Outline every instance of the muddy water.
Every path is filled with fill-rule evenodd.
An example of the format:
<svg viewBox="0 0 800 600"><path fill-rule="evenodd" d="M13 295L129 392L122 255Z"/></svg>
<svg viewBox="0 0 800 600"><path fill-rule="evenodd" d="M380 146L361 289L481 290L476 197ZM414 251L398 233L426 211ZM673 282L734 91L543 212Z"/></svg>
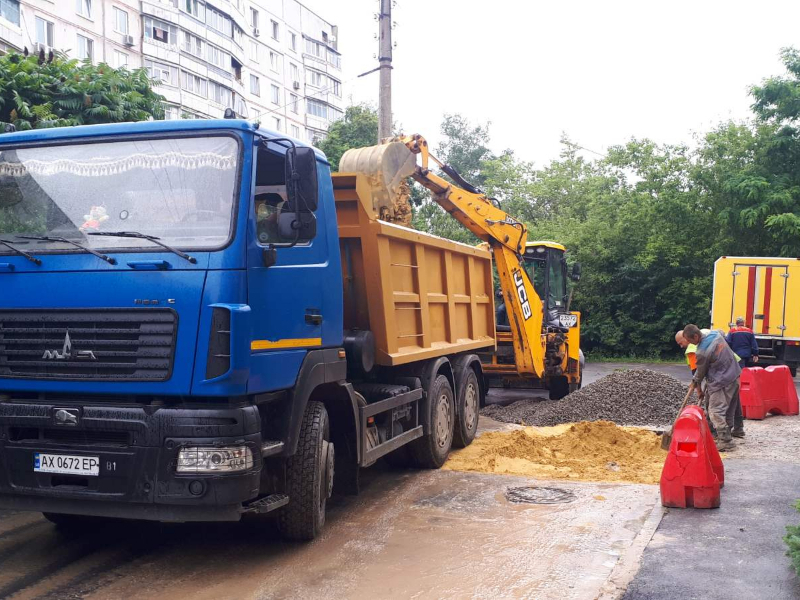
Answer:
<svg viewBox="0 0 800 600"><path fill-rule="evenodd" d="M76 536L64 536L37 514L0 514L0 597L27 598L118 598L128 600L158 598L371 598L398 597L431 598L497 597L593 598L657 501L657 489L652 486L562 482L546 484L572 491L575 500L566 504L544 505L514 504L505 499L506 487L539 484L528 478L439 471L394 471L377 469L369 473L363 495L341 501L331 507L329 522L321 538L310 544L282 543L268 520L252 518L237 524L103 526Z"/></svg>

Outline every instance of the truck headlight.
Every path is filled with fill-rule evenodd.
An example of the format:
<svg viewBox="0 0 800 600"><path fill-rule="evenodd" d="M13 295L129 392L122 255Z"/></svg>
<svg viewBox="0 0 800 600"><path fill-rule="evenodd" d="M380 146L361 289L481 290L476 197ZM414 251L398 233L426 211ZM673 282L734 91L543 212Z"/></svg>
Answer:
<svg viewBox="0 0 800 600"><path fill-rule="evenodd" d="M250 448L243 446L233 446L229 447L185 447L180 450L177 461L176 473L228 473L245 471L253 468L253 456Z"/></svg>

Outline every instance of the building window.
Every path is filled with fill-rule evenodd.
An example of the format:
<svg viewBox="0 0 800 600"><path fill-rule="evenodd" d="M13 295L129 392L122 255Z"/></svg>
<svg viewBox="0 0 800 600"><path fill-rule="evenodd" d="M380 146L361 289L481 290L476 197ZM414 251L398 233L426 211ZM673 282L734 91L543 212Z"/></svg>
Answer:
<svg viewBox="0 0 800 600"><path fill-rule="evenodd" d="M214 29L229 37L233 37L231 20L226 16L209 7L208 6L207 15L208 15L207 24Z"/></svg>
<svg viewBox="0 0 800 600"><path fill-rule="evenodd" d="M251 108L251 115L252 120L257 121L259 120L260 116L260 110L259 110L255 108Z"/></svg>
<svg viewBox="0 0 800 600"><path fill-rule="evenodd" d="M54 24L37 16L35 19L36 41L40 44L50 47L54 47Z"/></svg>
<svg viewBox="0 0 800 600"><path fill-rule="evenodd" d="M275 131L281 131L282 125L281 119L277 117L273 117L274 127Z"/></svg>
<svg viewBox="0 0 800 600"><path fill-rule="evenodd" d="M18 26L20 25L20 9L19 0L0 0L0 16L7 21Z"/></svg>
<svg viewBox="0 0 800 600"><path fill-rule="evenodd" d="M177 28L173 25L167 23L150 17L145 17L145 38L148 39L175 46L178 42L177 37Z"/></svg>
<svg viewBox="0 0 800 600"><path fill-rule="evenodd" d="M250 92L256 96L260 96L260 82L259 78L255 75L251 74L250 77Z"/></svg>
<svg viewBox="0 0 800 600"><path fill-rule="evenodd" d="M233 39L236 44L241 48L243 48L244 32L239 26L234 23L233 26Z"/></svg>
<svg viewBox="0 0 800 600"><path fill-rule="evenodd" d="M209 99L210 99L226 107L233 108L233 101L232 90L229 89L213 81L209 81Z"/></svg>
<svg viewBox="0 0 800 600"><path fill-rule="evenodd" d="M290 127L291 131L291 135L295 138L299 139L300 137L300 127L294 124L291 124Z"/></svg>
<svg viewBox="0 0 800 600"><path fill-rule="evenodd" d="M293 51L297 51L297 37L295 33L291 31L290 36L290 46Z"/></svg>
<svg viewBox="0 0 800 600"><path fill-rule="evenodd" d="M242 66L235 58L231 57L231 65L235 79L241 83L242 81Z"/></svg>
<svg viewBox="0 0 800 600"><path fill-rule="evenodd" d="M258 43L252 40L250 42L250 59L255 62L258 62Z"/></svg>
<svg viewBox="0 0 800 600"><path fill-rule="evenodd" d="M322 39L325 44L327 44L329 40L327 32L323 31L322 34Z"/></svg>
<svg viewBox="0 0 800 600"><path fill-rule="evenodd" d="M327 49L327 62L338 69L341 69L341 56L337 53Z"/></svg>
<svg viewBox="0 0 800 600"><path fill-rule="evenodd" d="M259 26L259 11L251 7L250 10L250 24L253 28L257 30Z"/></svg>
<svg viewBox="0 0 800 600"><path fill-rule="evenodd" d="M322 73L315 71L307 70L307 84L317 87L323 87L324 77Z"/></svg>
<svg viewBox="0 0 800 600"><path fill-rule="evenodd" d="M280 104L280 89L277 85L271 84L271 102L277 105Z"/></svg>
<svg viewBox="0 0 800 600"><path fill-rule="evenodd" d="M289 106L291 111L296 114L299 112L299 99L297 94L291 93L290 96L290 102ZM299 138L299 133L298 136Z"/></svg>
<svg viewBox="0 0 800 600"><path fill-rule="evenodd" d="M197 0L182 0L181 9L187 13L193 16L197 19L201 21L205 21L205 5Z"/></svg>
<svg viewBox="0 0 800 600"><path fill-rule="evenodd" d="M270 51L270 67L272 71L278 72L279 70L279 64L278 55L274 52Z"/></svg>
<svg viewBox="0 0 800 600"><path fill-rule="evenodd" d="M202 39L189 33L184 30L182 49L187 52L199 58L203 58L203 49L204 43Z"/></svg>
<svg viewBox="0 0 800 600"><path fill-rule="evenodd" d="M273 39L275 40L279 40L279 23L273 20L271 22L271 34Z"/></svg>
<svg viewBox="0 0 800 600"><path fill-rule="evenodd" d="M114 7L114 23L115 31L122 34L127 35L128 33L128 14L127 12L116 7Z"/></svg>
<svg viewBox="0 0 800 600"><path fill-rule="evenodd" d="M336 80L330 79L331 85L332 83L333 94L338 97L341 97L341 84L340 82Z"/></svg>
<svg viewBox="0 0 800 600"><path fill-rule="evenodd" d="M86 60L93 61L93 49L94 41L81 35L77 35L77 39L78 45L77 55L80 60Z"/></svg>
<svg viewBox="0 0 800 600"><path fill-rule="evenodd" d="M175 120L180 119L180 111L178 106L166 104L164 106L164 120Z"/></svg>
<svg viewBox="0 0 800 600"><path fill-rule="evenodd" d="M299 68L296 64L292 63L290 65L291 74L291 78L292 82L296 82L299 84L300 79L299 74Z"/></svg>
<svg viewBox="0 0 800 600"><path fill-rule="evenodd" d="M306 52L309 54L318 58L324 58L325 54L325 47L320 43L310 39L306 39Z"/></svg>
<svg viewBox="0 0 800 600"><path fill-rule="evenodd" d="M76 0L76 10L77 14L89 19L92 19L92 0Z"/></svg>
<svg viewBox="0 0 800 600"><path fill-rule="evenodd" d="M149 77L158 81L165 85L176 86L178 85L178 71L176 67L149 60L145 60L145 68Z"/></svg>
<svg viewBox="0 0 800 600"><path fill-rule="evenodd" d="M207 80L186 71L181 70L181 87L185 90L205 98L208 96L207 91Z"/></svg>
<svg viewBox="0 0 800 600"><path fill-rule="evenodd" d="M207 58L208 62L215 66L228 72L228 66L230 63L228 54L222 50L210 44L207 44Z"/></svg>
<svg viewBox="0 0 800 600"><path fill-rule="evenodd" d="M114 52L114 63L115 68L120 68L128 66L128 56L126 53L116 50Z"/></svg>

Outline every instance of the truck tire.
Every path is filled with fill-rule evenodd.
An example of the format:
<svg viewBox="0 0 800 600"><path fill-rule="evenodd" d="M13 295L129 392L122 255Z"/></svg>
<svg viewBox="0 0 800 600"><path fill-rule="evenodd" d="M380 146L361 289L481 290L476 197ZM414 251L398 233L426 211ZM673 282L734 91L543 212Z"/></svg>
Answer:
<svg viewBox="0 0 800 600"><path fill-rule="evenodd" d="M439 374L426 394L429 399L430 421L430 432L426 435L413 441L409 448L412 459L415 465L422 468L440 468L446 460L453 442L453 436L455 416L455 404L453 390L447 377Z"/></svg>
<svg viewBox="0 0 800 600"><path fill-rule="evenodd" d="M548 386L550 400L559 400L566 396L569 392L569 384L566 376L555 376L550 379Z"/></svg>
<svg viewBox="0 0 800 600"><path fill-rule="evenodd" d="M287 459L286 470L286 492L289 497L289 504L281 510L278 516L278 529L284 538L297 541L306 541L311 540L318 535L325 523L327 500L332 493L334 454L333 445L330 441L330 428L327 410L321 402L312 401L307 404L301 427L296 454Z"/></svg>
<svg viewBox="0 0 800 600"><path fill-rule="evenodd" d="M473 440L476 434L479 417L481 389L474 369L468 368L459 391L458 408L454 429L453 446L459 448L467 447Z"/></svg>

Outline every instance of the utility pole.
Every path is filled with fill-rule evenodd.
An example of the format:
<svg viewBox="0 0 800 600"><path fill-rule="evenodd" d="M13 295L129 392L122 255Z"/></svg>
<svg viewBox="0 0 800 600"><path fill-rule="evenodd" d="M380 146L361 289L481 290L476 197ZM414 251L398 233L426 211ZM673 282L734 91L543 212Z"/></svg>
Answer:
<svg viewBox="0 0 800 600"><path fill-rule="evenodd" d="M392 59L392 45L391 32L392 28L391 11L393 0L379 0L380 4L379 25L379 62L380 78L379 82L378 133L378 142L392 135L391 83Z"/></svg>

